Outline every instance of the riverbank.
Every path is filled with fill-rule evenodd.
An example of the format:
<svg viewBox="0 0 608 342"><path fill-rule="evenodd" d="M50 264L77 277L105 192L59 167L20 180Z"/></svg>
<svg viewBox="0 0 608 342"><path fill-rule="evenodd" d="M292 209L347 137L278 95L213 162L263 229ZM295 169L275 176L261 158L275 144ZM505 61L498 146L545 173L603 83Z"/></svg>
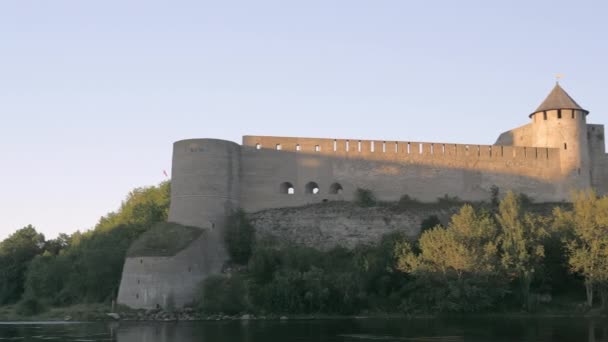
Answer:
<svg viewBox="0 0 608 342"><path fill-rule="evenodd" d="M372 313L356 315L311 314L305 315L285 315L277 314L257 315L249 313L235 315L213 314L201 314L190 308L185 308L172 311L167 311L159 309L143 310L134 310L122 307L113 312L109 304L79 304L71 306L50 308L41 313L30 316L25 316L18 313L16 306L12 305L0 307L0 321L148 321L155 322L194 321L275 320L325 320L348 319L411 319L444 317L449 318L472 318L476 317L495 318L563 318L567 317L592 318L608 318L608 312L596 309L581 311L548 311L530 313L525 311L517 312L499 312L456 314L435 314L431 315L417 314Z"/></svg>

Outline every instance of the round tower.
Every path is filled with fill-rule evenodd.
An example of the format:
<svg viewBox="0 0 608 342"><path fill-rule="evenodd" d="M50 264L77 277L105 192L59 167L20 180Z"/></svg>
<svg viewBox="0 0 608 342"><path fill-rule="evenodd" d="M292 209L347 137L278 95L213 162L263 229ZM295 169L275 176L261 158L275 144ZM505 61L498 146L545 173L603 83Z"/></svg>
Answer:
<svg viewBox="0 0 608 342"><path fill-rule="evenodd" d="M239 206L240 187L239 178L240 146L233 142L214 139L191 139L174 142L173 154L171 189L171 202L169 216L169 221L191 226L214 230L222 226L228 213Z"/></svg>
<svg viewBox="0 0 608 342"><path fill-rule="evenodd" d="M574 189L585 189L591 187L590 176L590 160L587 137L586 116L590 113L583 108L557 84L542 103L530 116L532 120L532 140L533 146L541 147L560 148L560 159L562 176L568 179L565 184L568 188L563 190L567 192Z"/></svg>

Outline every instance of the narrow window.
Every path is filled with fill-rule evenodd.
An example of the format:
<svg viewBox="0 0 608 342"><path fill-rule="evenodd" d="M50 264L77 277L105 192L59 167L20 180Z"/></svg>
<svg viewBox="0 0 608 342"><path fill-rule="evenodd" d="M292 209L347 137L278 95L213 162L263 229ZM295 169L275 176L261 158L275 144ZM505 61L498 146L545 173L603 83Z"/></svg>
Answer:
<svg viewBox="0 0 608 342"><path fill-rule="evenodd" d="M481 151L479 144L477 147L477 155L479 158L480 154L480 149Z"/></svg>
<svg viewBox="0 0 608 342"><path fill-rule="evenodd" d="M333 151L336 152L337 150L337 142L335 139L333 142Z"/></svg>
<svg viewBox="0 0 608 342"><path fill-rule="evenodd" d="M564 150L567 150L567 143L564 143Z"/></svg>
<svg viewBox="0 0 608 342"><path fill-rule="evenodd" d="M361 152L362 144L360 140L359 139L357 146L357 151L360 152Z"/></svg>
<svg viewBox="0 0 608 342"><path fill-rule="evenodd" d="M434 154L434 144L430 144L430 153L433 154Z"/></svg>
<svg viewBox="0 0 608 342"><path fill-rule="evenodd" d="M370 143L370 152L375 152L375 143L376 142L372 141Z"/></svg>
<svg viewBox="0 0 608 342"><path fill-rule="evenodd" d="M562 113L561 109L558 109L557 116L558 119L562 119Z"/></svg>
<svg viewBox="0 0 608 342"><path fill-rule="evenodd" d="M398 142L395 142L394 151L396 153L398 153Z"/></svg>
<svg viewBox="0 0 608 342"><path fill-rule="evenodd" d="M315 145L314 149L316 153L317 152L321 152L319 151L321 150L319 145Z"/></svg>
<svg viewBox="0 0 608 342"><path fill-rule="evenodd" d="M488 148L489 156L492 157L492 146L489 146Z"/></svg>
<svg viewBox="0 0 608 342"><path fill-rule="evenodd" d="M282 183L281 184L279 190L280 193L285 194L292 195L295 193L295 189L292 184L293 183L288 182L284 182Z"/></svg>
<svg viewBox="0 0 608 342"><path fill-rule="evenodd" d="M346 140L345 144L345 148L348 153L349 150L349 140Z"/></svg>
<svg viewBox="0 0 608 342"><path fill-rule="evenodd" d="M329 189L330 194L342 194L343 190L343 187L338 183L333 183L330 187L330 191Z"/></svg>
<svg viewBox="0 0 608 342"><path fill-rule="evenodd" d="M257 143L255 146L256 149L259 150L261 149L261 144Z"/></svg>
<svg viewBox="0 0 608 342"><path fill-rule="evenodd" d="M546 159L549 159L549 151L547 147L546 150Z"/></svg>
<svg viewBox="0 0 608 342"><path fill-rule="evenodd" d="M281 144L276 144L276 150L281 150L282 148Z"/></svg>
<svg viewBox="0 0 608 342"><path fill-rule="evenodd" d="M383 142L382 147L382 152L385 153L386 153L386 142Z"/></svg>
<svg viewBox="0 0 608 342"><path fill-rule="evenodd" d="M442 144L442 154L446 155L445 154L446 150L445 145L446 144Z"/></svg>
<svg viewBox="0 0 608 342"><path fill-rule="evenodd" d="M306 184L305 189L305 193L307 194L311 194L315 195L318 194L320 190L318 184L314 182L310 182Z"/></svg>
<svg viewBox="0 0 608 342"><path fill-rule="evenodd" d="M407 154L410 154L411 152L411 145L408 141L407 146Z"/></svg>
<svg viewBox="0 0 608 342"><path fill-rule="evenodd" d="M527 156L527 151L526 147L523 147L524 153L524 158L528 157Z"/></svg>
<svg viewBox="0 0 608 342"><path fill-rule="evenodd" d="M420 143L419 146L419 154L423 154L423 143Z"/></svg>
<svg viewBox="0 0 608 342"><path fill-rule="evenodd" d="M504 157L504 146L499 147L501 148L501 157Z"/></svg>
<svg viewBox="0 0 608 342"><path fill-rule="evenodd" d="M572 119L575 119L575 112L573 109L571 115Z"/></svg>
<svg viewBox="0 0 608 342"><path fill-rule="evenodd" d="M547 120L547 114L545 110L543 113L543 119L546 120Z"/></svg>
<svg viewBox="0 0 608 342"><path fill-rule="evenodd" d="M469 145L465 145L465 155L467 155L468 157L469 153Z"/></svg>
<svg viewBox="0 0 608 342"><path fill-rule="evenodd" d="M301 146L298 144L296 144L296 151L301 151Z"/></svg>

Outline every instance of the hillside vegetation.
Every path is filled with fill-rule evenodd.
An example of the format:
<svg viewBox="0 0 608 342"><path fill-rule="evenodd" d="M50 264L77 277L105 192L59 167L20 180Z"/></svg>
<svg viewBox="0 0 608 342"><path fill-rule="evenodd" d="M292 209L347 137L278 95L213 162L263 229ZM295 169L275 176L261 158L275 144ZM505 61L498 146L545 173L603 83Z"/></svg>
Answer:
<svg viewBox="0 0 608 342"><path fill-rule="evenodd" d="M51 306L63 306L81 303L92 303L109 302L116 297L126 253L133 241L156 224L167 220L170 195L170 184L166 182L156 186L133 189L121 205L118 211L109 213L101 218L92 230L84 232L77 232L71 235L61 234L55 239L48 240L33 227L28 226L18 230L0 243L0 305L4 305L17 303L17 309L21 315L35 314Z"/></svg>
<svg viewBox="0 0 608 342"><path fill-rule="evenodd" d="M202 234L203 230L199 228L181 225L176 223L168 222L157 223L148 230L140 235L138 239L133 242L127 253L127 257L164 256L173 256L188 246Z"/></svg>
<svg viewBox="0 0 608 342"><path fill-rule="evenodd" d="M595 306L606 310L608 295L608 197L597 198L593 192L582 192L573 197L573 206L560 205L548 212L530 204L530 198L512 193L482 205L461 204L461 208L444 227L431 217L423 223L421 236L414 242L399 234L386 235L377 245L362 245L350 250L338 247L325 252L283 241L263 240L249 240L249 246L241 246L244 240L233 238L240 231L250 236L250 226L241 212L231 228L232 240L227 240L229 251L231 241L241 241L238 249L251 251L245 261L242 253L233 257L235 273L210 277L202 284L198 304L201 312L234 314L248 312L261 315L276 314L457 313L494 312L540 312L583 313ZM355 202L366 208L378 206L370 192L360 192L363 198Z"/></svg>

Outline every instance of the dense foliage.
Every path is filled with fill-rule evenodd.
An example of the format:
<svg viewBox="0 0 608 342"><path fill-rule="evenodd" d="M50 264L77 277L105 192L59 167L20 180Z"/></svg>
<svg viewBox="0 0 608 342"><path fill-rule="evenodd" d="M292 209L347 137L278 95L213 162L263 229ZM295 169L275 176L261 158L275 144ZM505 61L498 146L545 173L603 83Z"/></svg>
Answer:
<svg viewBox="0 0 608 342"><path fill-rule="evenodd" d="M557 207L552 213L538 214L528 197L508 192L500 201L496 199L488 205L463 205L444 228L436 217L428 217L421 226L422 233L417 241L411 241L400 235L385 236L378 245L360 246L352 250L338 248L326 251L269 240L258 241L253 247L251 257L234 261L246 265L224 275L211 278L202 285L198 308L204 312L238 313L243 312L314 314L318 313L347 314L370 312L479 312L513 310L536 311L552 302L555 309L576 310L583 297L583 277L587 285L588 307L593 305L593 293L600 292L603 308L608 300L608 198L598 198L592 193L577 194L572 210ZM359 189L356 203L365 206L374 205L372 192ZM246 215L240 212L235 220L246 226ZM563 301L566 297L567 307L560 306ZM239 240L237 230L233 239ZM493 191L498 197L498 188Z"/></svg>
<svg viewBox="0 0 608 342"><path fill-rule="evenodd" d="M77 232L71 235L61 234L55 239L47 240L30 225L21 229L0 243L0 304L19 303L18 310L24 314L34 314L46 305L64 305L76 303L109 301L116 297L127 249L137 237L158 222L166 221L169 205L170 183L165 182L156 187L138 188L130 192L118 211L102 217L94 229L83 233Z"/></svg>
<svg viewBox="0 0 608 342"><path fill-rule="evenodd" d="M421 236L414 242L399 234L385 235L378 244L359 246L351 250L338 247L328 252L267 238L257 239L254 228L243 211L237 211L227 219L225 229L225 243L233 264L230 272L209 278L201 284L197 307L201 312L238 314L243 312L317 314L349 314L381 312L419 313L436 312L480 312L510 310L539 310L550 304L570 312L580 307L579 303L585 303L588 309L599 303L603 309L608 305L608 197L598 197L592 192L582 192L574 195L572 206L558 206L551 212L538 212L528 197L509 193L487 205L463 205L444 227L436 216L430 216L421 223ZM0 243L0 305L18 303L17 310L26 315L33 314L51 305L56 306L87 302L108 302L116 297L126 252L144 255L161 252L172 254L200 234L195 228L165 224L169 205L169 183L163 183L156 187L140 188L131 192L118 211L102 217L93 230L84 233L62 234L55 239L47 240L31 226L20 229ZM376 201L371 191L359 189L356 204L363 206L384 205ZM415 201L404 195L400 204L409 205ZM456 202L454 198L445 197L443 201Z"/></svg>

